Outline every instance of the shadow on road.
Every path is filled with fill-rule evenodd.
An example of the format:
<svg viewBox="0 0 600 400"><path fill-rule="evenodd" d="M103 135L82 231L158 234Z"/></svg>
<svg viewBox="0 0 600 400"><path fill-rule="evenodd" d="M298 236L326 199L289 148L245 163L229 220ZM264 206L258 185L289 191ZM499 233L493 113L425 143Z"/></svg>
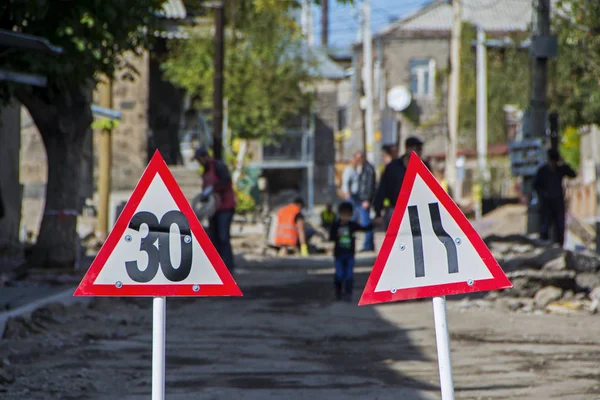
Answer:
<svg viewBox="0 0 600 400"><path fill-rule="evenodd" d="M217 329L207 326L200 328L198 323L184 327L179 323L179 335L188 329L200 332L208 343L219 343L219 357L209 355L207 359L213 359L210 371L199 380L190 376L192 369L187 361L180 358L180 350L170 348L167 368L173 378L168 384L171 389L183 395L182 391L209 394L221 389L215 399L228 398L269 399L273 398L300 399L376 398L381 399L434 399L440 391L437 385L405 376L393 367L404 362L431 362L408 337L409 330L392 324L382 318L373 307L358 307L357 303L368 276L364 273L356 275L354 302L335 302L332 275L328 273L308 274L309 270L331 268L331 260L327 263L302 260L293 271L290 264L278 269L264 263L246 263L236 279L244 294L241 299L213 299L201 305L192 299L170 300L169 310L181 315L196 303L197 311L222 305L228 311L221 315L222 320ZM208 360L198 361L211 364Z"/></svg>

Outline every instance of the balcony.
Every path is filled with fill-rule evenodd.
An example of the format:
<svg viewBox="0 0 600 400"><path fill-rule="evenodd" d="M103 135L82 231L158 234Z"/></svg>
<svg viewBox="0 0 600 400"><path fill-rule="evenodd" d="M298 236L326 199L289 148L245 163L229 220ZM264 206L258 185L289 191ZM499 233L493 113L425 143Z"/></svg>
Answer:
<svg viewBox="0 0 600 400"><path fill-rule="evenodd" d="M257 153L251 165L262 168L304 168L308 166L309 162L312 158L309 149L309 138L306 132L300 129L295 130L288 130L279 140L276 144L263 144L257 143Z"/></svg>

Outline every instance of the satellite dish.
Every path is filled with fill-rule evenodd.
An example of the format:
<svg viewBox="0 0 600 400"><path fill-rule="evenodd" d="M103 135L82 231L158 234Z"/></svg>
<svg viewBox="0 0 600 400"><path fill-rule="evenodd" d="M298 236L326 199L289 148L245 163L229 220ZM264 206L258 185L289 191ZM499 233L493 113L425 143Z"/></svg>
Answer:
<svg viewBox="0 0 600 400"><path fill-rule="evenodd" d="M364 96L360 98L360 107L362 110L366 110L367 104L367 98Z"/></svg>
<svg viewBox="0 0 600 400"><path fill-rule="evenodd" d="M411 94L409 90L403 86L396 86L389 90L387 97L387 102L389 107L396 111L402 111L406 109L410 104L412 99Z"/></svg>

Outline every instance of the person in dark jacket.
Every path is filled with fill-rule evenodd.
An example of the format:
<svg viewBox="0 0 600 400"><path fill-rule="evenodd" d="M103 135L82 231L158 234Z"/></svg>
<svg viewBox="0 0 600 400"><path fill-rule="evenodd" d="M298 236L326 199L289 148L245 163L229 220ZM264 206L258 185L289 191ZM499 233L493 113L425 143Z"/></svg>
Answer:
<svg viewBox="0 0 600 400"><path fill-rule="evenodd" d="M234 268L234 258L231 243L230 231L236 205L236 197L232 182L231 176L225 163L220 160L216 160L210 156L206 148L202 147L196 150L195 155L195 159L202 165L204 169L202 177L203 181L203 191L207 193L215 193L218 199L216 212L209 222L208 234L216 249L228 269L232 272Z"/></svg>
<svg viewBox="0 0 600 400"><path fill-rule="evenodd" d="M554 230L554 242L563 246L565 237L565 217L566 211L563 184L564 177L575 178L577 173L567 164L561 158L557 150L551 149L548 152L548 162L540 167L537 172L534 179L533 187L538 197L539 202L540 224L540 239L545 240L549 240L550 227L552 226Z"/></svg>
<svg viewBox="0 0 600 400"><path fill-rule="evenodd" d="M406 171L410 157L413 151L421 158L424 142L420 139L416 137L408 137L405 141L406 152L401 157L391 161L386 166L380 180L375 196L373 204L375 212L376 218L380 218L383 208L385 199L389 199L389 207L385 217L387 226L398 197ZM432 170L428 163L424 161L427 168Z"/></svg>
<svg viewBox="0 0 600 400"><path fill-rule="evenodd" d="M359 222L362 226L367 226L371 224L371 218L370 213L376 189L376 171L372 164L367 161L365 154L362 150L357 153L358 162L360 170L358 190L357 196L352 199L356 210L358 210ZM365 235L363 244L360 252L370 252L375 250L374 239L374 233L372 230L368 230Z"/></svg>

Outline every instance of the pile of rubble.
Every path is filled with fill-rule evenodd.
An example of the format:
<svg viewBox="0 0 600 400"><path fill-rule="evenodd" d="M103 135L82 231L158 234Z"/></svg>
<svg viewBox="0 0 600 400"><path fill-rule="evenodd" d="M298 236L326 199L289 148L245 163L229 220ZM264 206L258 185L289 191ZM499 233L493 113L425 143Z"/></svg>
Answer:
<svg viewBox="0 0 600 400"><path fill-rule="evenodd" d="M588 250L575 251L565 250L557 246L549 246L543 242L520 235L497 236L492 234L484 240L513 284L513 288L491 294L490 297L502 297L510 309L527 311L544 310L549 312L568 313L579 311L597 312L600 304L600 255Z"/></svg>

